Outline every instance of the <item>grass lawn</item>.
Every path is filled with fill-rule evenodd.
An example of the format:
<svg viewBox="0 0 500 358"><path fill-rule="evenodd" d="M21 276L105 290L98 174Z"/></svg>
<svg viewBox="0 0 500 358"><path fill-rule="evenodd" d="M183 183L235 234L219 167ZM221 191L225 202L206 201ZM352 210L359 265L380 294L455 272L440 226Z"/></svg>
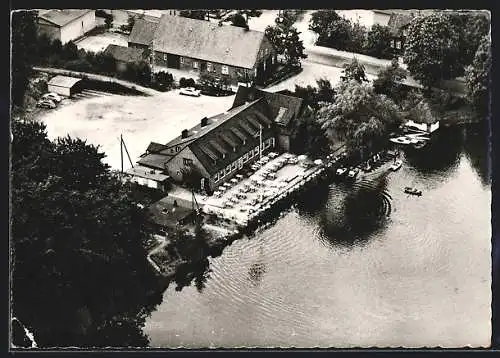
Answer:
<svg viewBox="0 0 500 358"><path fill-rule="evenodd" d="M50 139L68 135L85 139L91 144L98 145L106 154L105 162L115 169L121 169L119 137L122 133L124 140L133 162L144 152L151 141L159 142L164 144L179 135L183 129L188 129L195 125L205 116L211 116L229 110L235 96L223 97L212 97L202 96L197 98L179 95L177 90L149 97L112 95L79 100L71 100L54 110L42 112L38 118L46 124L48 133ZM131 167L125 153L124 155L124 169Z"/></svg>

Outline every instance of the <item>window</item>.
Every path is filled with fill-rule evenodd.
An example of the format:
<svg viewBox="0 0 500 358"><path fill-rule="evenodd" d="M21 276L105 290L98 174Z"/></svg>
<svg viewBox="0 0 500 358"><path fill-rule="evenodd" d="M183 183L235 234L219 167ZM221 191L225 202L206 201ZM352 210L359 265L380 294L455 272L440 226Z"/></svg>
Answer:
<svg viewBox="0 0 500 358"><path fill-rule="evenodd" d="M176 146L175 151L178 152L180 151L180 146Z"/></svg>
<svg viewBox="0 0 500 358"><path fill-rule="evenodd" d="M231 165L228 165L226 168L226 173L230 173L231 171Z"/></svg>
<svg viewBox="0 0 500 358"><path fill-rule="evenodd" d="M254 151L256 156L257 155L259 154L259 146L255 147Z"/></svg>
<svg viewBox="0 0 500 358"><path fill-rule="evenodd" d="M184 64L184 57L181 56L180 59L180 64Z"/></svg>
<svg viewBox="0 0 500 358"><path fill-rule="evenodd" d="M267 55L268 54L268 50L267 47L264 51L264 55Z"/></svg>
<svg viewBox="0 0 500 358"><path fill-rule="evenodd" d="M191 165L193 164L193 160L188 158L183 158L183 164L187 166Z"/></svg>
<svg viewBox="0 0 500 358"><path fill-rule="evenodd" d="M231 168L232 166L232 170L235 170L237 166L236 162L233 162Z"/></svg>
<svg viewBox="0 0 500 358"><path fill-rule="evenodd" d="M208 62L207 63L207 70L208 72L212 72L213 71L213 67L212 63Z"/></svg>
<svg viewBox="0 0 500 358"><path fill-rule="evenodd" d="M397 41L396 42L396 47L397 49L401 49L401 41L399 40Z"/></svg>
<svg viewBox="0 0 500 358"><path fill-rule="evenodd" d="M194 61L193 63L193 67L194 69L198 69L199 68L199 64L198 61Z"/></svg>
<svg viewBox="0 0 500 358"><path fill-rule="evenodd" d="M275 57L273 56L271 56L272 60L272 64L276 63L275 62Z"/></svg>
<svg viewBox="0 0 500 358"><path fill-rule="evenodd" d="M275 145L275 139L273 136L271 139L271 143L274 148Z"/></svg>
<svg viewBox="0 0 500 358"><path fill-rule="evenodd" d="M213 181L216 182L218 181L218 173L216 173L213 177Z"/></svg>
<svg viewBox="0 0 500 358"><path fill-rule="evenodd" d="M251 151L246 154L248 154L248 158L251 159L253 156L253 151Z"/></svg>
<svg viewBox="0 0 500 358"><path fill-rule="evenodd" d="M243 156L243 160L245 163L248 159L248 155L246 152Z"/></svg>
<svg viewBox="0 0 500 358"><path fill-rule="evenodd" d="M222 169L219 173L219 179L222 179L225 175L224 169L223 171Z"/></svg>
<svg viewBox="0 0 500 358"><path fill-rule="evenodd" d="M254 71L254 76L257 77L257 68L255 68Z"/></svg>
<svg viewBox="0 0 500 358"><path fill-rule="evenodd" d="M167 61L167 54L163 54L163 60L166 61Z"/></svg>
<svg viewBox="0 0 500 358"><path fill-rule="evenodd" d="M227 74L225 75L229 74L228 66L223 65L221 70L222 74Z"/></svg>

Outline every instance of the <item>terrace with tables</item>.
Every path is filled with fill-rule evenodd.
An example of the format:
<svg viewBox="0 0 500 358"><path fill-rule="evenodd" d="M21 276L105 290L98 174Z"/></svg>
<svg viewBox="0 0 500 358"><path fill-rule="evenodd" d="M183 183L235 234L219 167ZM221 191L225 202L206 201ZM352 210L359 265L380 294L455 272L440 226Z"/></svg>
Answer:
<svg viewBox="0 0 500 358"><path fill-rule="evenodd" d="M213 195L204 201L204 212L208 214L215 214L219 217L227 219L243 226L262 211L270 209L275 202L297 188L305 179L320 174L320 169L324 168L320 162L313 162L305 156L298 156L288 153L280 155L276 153L270 153L254 164L251 169L244 174L238 174L232 179L216 190Z"/></svg>

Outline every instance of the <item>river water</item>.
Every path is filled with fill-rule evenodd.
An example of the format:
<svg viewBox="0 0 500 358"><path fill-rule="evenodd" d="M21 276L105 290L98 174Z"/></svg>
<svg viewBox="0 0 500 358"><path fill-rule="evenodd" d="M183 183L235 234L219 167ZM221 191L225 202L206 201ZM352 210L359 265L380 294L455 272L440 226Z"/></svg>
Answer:
<svg viewBox="0 0 500 358"><path fill-rule="evenodd" d="M302 202L285 214L269 227L258 231L254 237L241 239L226 248L221 256L211 259L210 276L201 292L190 286L179 292L171 285L164 294L163 302L149 318L144 329L153 347L355 347L488 346L490 341L491 263L490 187L486 162L486 139L483 129L474 126L443 129L436 141L418 152L414 150L403 153L404 163L400 170L386 175L368 177L353 185L334 183L317 187L302 198ZM410 197L401 190L406 186L415 187L423 191L422 197Z"/></svg>

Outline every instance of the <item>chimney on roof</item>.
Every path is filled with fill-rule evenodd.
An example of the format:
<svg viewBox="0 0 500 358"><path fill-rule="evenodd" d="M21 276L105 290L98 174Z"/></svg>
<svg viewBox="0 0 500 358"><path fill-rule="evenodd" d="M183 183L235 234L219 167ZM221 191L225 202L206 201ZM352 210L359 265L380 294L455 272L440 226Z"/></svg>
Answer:
<svg viewBox="0 0 500 358"><path fill-rule="evenodd" d="M201 119L201 127L203 127L207 125L208 123L208 119L209 118L205 117Z"/></svg>
<svg viewBox="0 0 500 358"><path fill-rule="evenodd" d="M183 138L187 138L188 136L188 131L189 130L185 129L181 132L181 137Z"/></svg>

